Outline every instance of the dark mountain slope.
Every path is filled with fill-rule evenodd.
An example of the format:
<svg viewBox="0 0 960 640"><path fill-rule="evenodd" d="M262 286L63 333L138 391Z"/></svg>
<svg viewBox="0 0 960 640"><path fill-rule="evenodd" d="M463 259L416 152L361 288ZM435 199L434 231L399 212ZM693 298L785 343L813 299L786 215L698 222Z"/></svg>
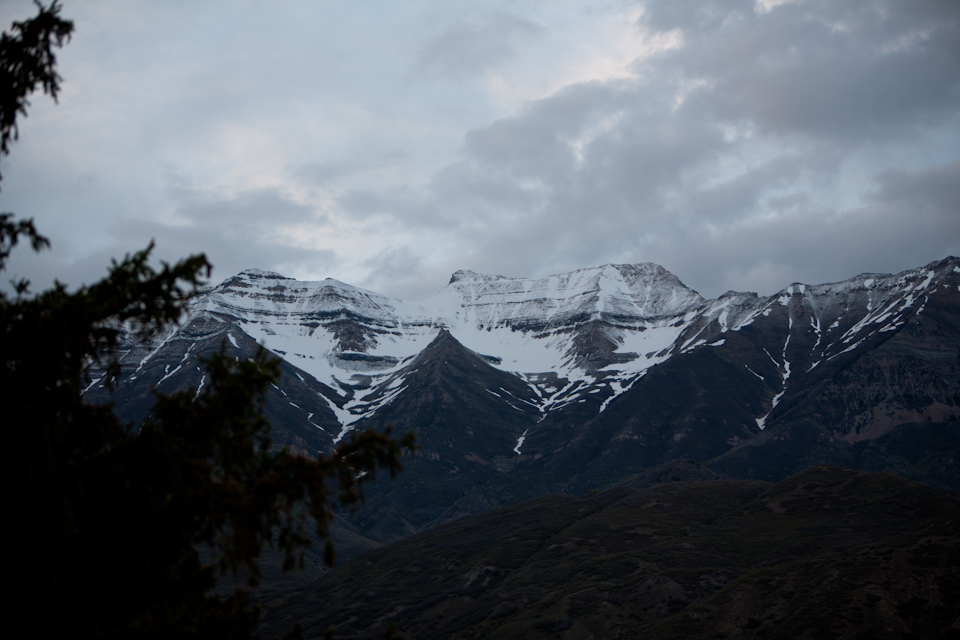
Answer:
<svg viewBox="0 0 960 640"><path fill-rule="evenodd" d="M713 468L731 476L775 480L815 464L836 464L868 469L885 469L921 480L926 477L922 469L881 460L896 453L883 442L901 441L910 433L919 438L913 447L915 463L922 457L957 451L955 435L947 438L923 435L927 429L915 424L922 420L938 432L955 428L960 406L960 295L954 288L927 299L923 313L912 316L900 330L870 336L871 343L820 365L817 376L804 376L771 414L771 425L755 438L736 447L710 463ZM960 477L941 472L938 486L960 492ZM924 443L931 445L921 453ZM866 450L875 455L864 457Z"/></svg>
<svg viewBox="0 0 960 640"><path fill-rule="evenodd" d="M521 435L540 418L533 391L514 376L493 368L484 357L465 348L446 331L441 331L435 340L395 375L400 391L395 399L379 409L371 426L390 424L398 433L415 432L419 449L416 455L404 458L404 472L391 482L380 482L367 491L369 503L350 518L366 537L384 541L413 533L433 524L482 510L491 505L475 505L465 511L449 508L467 490L511 469L519 456L512 451ZM363 428L368 423L360 422L357 428Z"/></svg>
<svg viewBox="0 0 960 640"><path fill-rule="evenodd" d="M553 454L539 464L553 468L558 482L556 489L579 493L674 458L687 458L702 462L724 453L734 444L750 438L760 432L752 416L759 408L757 380L748 372L713 349L702 349L686 354L678 355L650 371L629 390L614 400L603 413L590 415L574 436L554 438ZM535 452L538 444L549 437L549 418L530 435L529 452Z"/></svg>
<svg viewBox="0 0 960 640"><path fill-rule="evenodd" d="M960 611L960 498L889 475L817 467L775 485L751 481L717 481L667 484L648 488L620 487L586 498L551 495L445 525L357 557L311 585L266 600L265 632L273 632L302 619L308 637L319 637L329 625L339 638L374 638L393 620L409 638L723 638L934 638L958 636L951 628Z"/></svg>
<svg viewBox="0 0 960 640"><path fill-rule="evenodd" d="M669 460L680 458L704 462L728 450L731 446L754 436L759 430L751 416L750 403L757 404L757 379L713 350L699 350L677 356L653 369L632 388L615 399L601 414L598 410L601 403L595 396L555 414L550 414L529 430L522 448L523 454L509 474L492 478L483 490L487 504L507 504L551 492L579 494L594 488L606 486ZM478 489L463 500L473 500Z"/></svg>
<svg viewBox="0 0 960 640"><path fill-rule="evenodd" d="M237 319L209 314L200 314L155 347L155 353L151 353L150 345L136 345L122 358L121 382L112 393L95 382L85 395L85 400L92 403L113 402L119 418L136 423L149 415L155 402L154 389L162 393L199 392L207 382L203 359L223 349L227 355L237 358L254 358L262 347L236 326ZM305 455L314 455L319 451L328 451L342 428L329 403L342 404L343 400L337 393L287 361L281 359L281 379L268 390L265 399L265 413L272 425L271 437L275 447L286 447Z"/></svg>

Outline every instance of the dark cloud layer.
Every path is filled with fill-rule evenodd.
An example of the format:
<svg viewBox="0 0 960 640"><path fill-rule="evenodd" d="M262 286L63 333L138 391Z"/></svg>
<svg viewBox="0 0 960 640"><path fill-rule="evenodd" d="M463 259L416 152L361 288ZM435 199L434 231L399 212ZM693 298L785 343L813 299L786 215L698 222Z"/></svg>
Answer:
<svg viewBox="0 0 960 640"><path fill-rule="evenodd" d="M576 84L529 105L519 114L468 132L460 162L440 172L413 205L391 209L405 224L449 227L463 267L517 275L538 275L605 262L650 260L660 262L712 296L728 288L758 288L768 293L795 280L820 281L850 277L863 270L894 271L960 252L960 179L958 175L960 94L960 4L949 2L788 2L763 11L744 1L679 3L647 2L638 28L679 35L680 45L634 62L635 79ZM342 199L345 211L360 213L378 198L375 190ZM923 152L923 137L947 137L946 157ZM404 271L392 249L391 268ZM383 201L378 211L392 211Z"/></svg>
<svg viewBox="0 0 960 640"><path fill-rule="evenodd" d="M663 58L662 71L710 82L702 107L723 120L748 120L764 132L781 135L791 133L838 140L859 139L875 142L878 137L901 136L925 121L956 116L960 62L960 14L956 2L835 2L825 1L786 3L759 15L750 2L697 2L693 11L680 11L684 3L650 2L643 21L654 30L680 30L685 46Z"/></svg>
<svg viewBox="0 0 960 640"><path fill-rule="evenodd" d="M172 34L138 56L138 67L99 71L123 56L97 40L85 45L87 65L68 79L98 87L91 97L65 95L56 110L35 106L23 137L10 170L9 208L49 221L57 207L81 209L91 222L46 225L57 246L69 249L46 261L23 254L14 263L15 271L40 281L67 272L77 282L100 276L109 258L157 240L158 256L167 259L204 250L224 278L245 267L275 269L297 277L335 277L394 296L420 298L438 291L457 268L518 276L539 276L612 262L657 261L707 297L735 288L771 293L795 280L811 283L843 279L863 271L894 272L960 252L960 4L954 0L787 1L713 0L584 3L476 2L469 9L427 0L404 5L379 1L362 5L338 1L276 9L252 6L221 28L218 11L198 10L198 27ZM151 33L120 9L99 8L78 24L78 35L113 18L133 35ZM163 5L145 4L164 25L178 21ZM157 62L185 48L190 56L164 67ZM123 107L110 112L99 99L105 94ZM138 84L141 65L155 73Z"/></svg>

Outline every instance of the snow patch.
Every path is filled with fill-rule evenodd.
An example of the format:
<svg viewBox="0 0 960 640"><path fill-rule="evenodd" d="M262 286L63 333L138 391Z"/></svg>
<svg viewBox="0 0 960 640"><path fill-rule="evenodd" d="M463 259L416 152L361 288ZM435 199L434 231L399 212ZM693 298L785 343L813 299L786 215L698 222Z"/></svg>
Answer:
<svg viewBox="0 0 960 640"><path fill-rule="evenodd" d="M761 375L752 370L749 366L745 365L744 365L747 370L762 381L766 379Z"/></svg>
<svg viewBox="0 0 960 640"><path fill-rule="evenodd" d="M326 431L324 429L312 421L312 418L314 414L313 412L312 412L308 414L307 419L308 423L322 431Z"/></svg>
<svg viewBox="0 0 960 640"><path fill-rule="evenodd" d="M181 368L182 364L176 367L172 372L166 373L169 369L169 364L165 368L165 375L157 382L155 386L159 386L163 382L178 372Z"/></svg>
<svg viewBox="0 0 960 640"><path fill-rule="evenodd" d="M82 390L81 395L84 394L91 388L102 380L103 376L100 376L91 382L87 387Z"/></svg>
<svg viewBox="0 0 960 640"><path fill-rule="evenodd" d="M196 392L194 399L195 400L199 397L201 390L203 387L205 383L205 372L204 372L201 378L201 380L197 389ZM200 370L199 367L196 369Z"/></svg>
<svg viewBox="0 0 960 640"><path fill-rule="evenodd" d="M513 450L516 454L521 455L520 447L521 448L528 430L525 430L522 435L518 439L517 444Z"/></svg>

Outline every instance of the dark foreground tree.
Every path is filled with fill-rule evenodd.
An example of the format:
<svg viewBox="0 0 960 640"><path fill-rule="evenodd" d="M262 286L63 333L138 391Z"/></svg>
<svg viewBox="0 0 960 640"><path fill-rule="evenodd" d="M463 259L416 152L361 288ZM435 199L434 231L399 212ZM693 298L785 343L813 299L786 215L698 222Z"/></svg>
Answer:
<svg viewBox="0 0 960 640"><path fill-rule="evenodd" d="M327 540L326 561L334 561L327 530L333 506L354 504L359 498L358 476L372 480L378 467L397 474L403 448L412 448L412 435L396 441L386 432L365 431L344 443L331 455L313 459L270 450L269 426L262 413L263 393L279 374L278 363L265 356L242 362L217 354L206 362L210 381L201 394L158 395L152 418L138 425L120 423L109 405L85 405L81 396L93 365L107 368L102 384L113 385L119 372L115 352L120 329L135 330L145 338L177 321L210 266L201 255L155 270L148 262L151 246L112 265L106 279L72 292L60 283L37 295L29 294L27 281L16 282L12 293L0 291L0 395L3 439L0 466L3 514L0 530L8 597L4 599L5 625L55 637L253 637L259 614L242 587L226 597L212 592L218 575L233 571L253 586L259 577L257 558L264 544L281 550L287 569L303 562L303 549L311 543L310 531ZM40 85L55 98L59 80L52 48L64 44L73 25L59 17L56 1L31 20L16 24L0 43L0 156L16 132L16 114L25 114L26 97ZM30 221L0 213L0 273L18 241L27 240L36 251L49 245Z"/></svg>

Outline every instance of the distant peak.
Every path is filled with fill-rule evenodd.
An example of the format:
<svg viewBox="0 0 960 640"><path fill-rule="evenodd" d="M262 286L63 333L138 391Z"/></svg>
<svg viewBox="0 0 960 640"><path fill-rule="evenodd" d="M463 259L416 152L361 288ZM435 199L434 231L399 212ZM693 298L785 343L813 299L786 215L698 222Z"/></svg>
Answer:
<svg viewBox="0 0 960 640"><path fill-rule="evenodd" d="M252 279L278 279L289 280L293 279L278 273L254 268L248 268L240 272L236 277L244 277Z"/></svg>
<svg viewBox="0 0 960 640"><path fill-rule="evenodd" d="M566 278L578 274L598 274L606 272L615 271L619 273L624 277L635 279L639 277L670 277L675 278L675 276L662 266L651 262L639 262L641 263L625 264L609 263L593 267L588 267L561 273L556 273L541 277L514 277L486 274L470 270L458 270L453 273L448 284L467 281L533 280L548 278Z"/></svg>
<svg viewBox="0 0 960 640"><path fill-rule="evenodd" d="M620 273L622 277L634 279L644 277L651 278L658 278L667 277L676 278L674 275L662 266L658 264L650 262L641 262L643 263L625 264L609 264L602 267L603 270L612 269Z"/></svg>
<svg viewBox="0 0 960 640"><path fill-rule="evenodd" d="M604 265L621 271L634 272L657 273L669 273L667 269L657 263L649 262L642 262L638 263L614 264Z"/></svg>
<svg viewBox="0 0 960 640"><path fill-rule="evenodd" d="M450 279L448 284L451 284L465 280L471 280L476 278L474 277L481 275L477 273L470 270L456 270L452 275Z"/></svg>
<svg viewBox="0 0 960 640"><path fill-rule="evenodd" d="M485 281L510 279L504 276L483 274L470 270L458 270L453 273L448 284L452 284L465 281Z"/></svg>

